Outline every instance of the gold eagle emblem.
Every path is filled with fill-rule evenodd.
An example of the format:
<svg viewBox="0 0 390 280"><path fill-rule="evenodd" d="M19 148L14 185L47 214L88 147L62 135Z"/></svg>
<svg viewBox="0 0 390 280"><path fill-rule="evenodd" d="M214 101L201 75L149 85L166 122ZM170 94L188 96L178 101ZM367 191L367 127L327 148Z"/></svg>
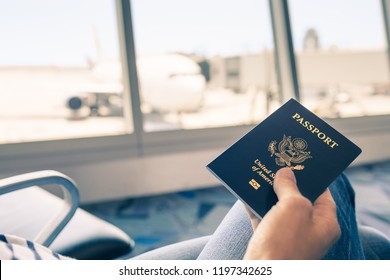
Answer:
<svg viewBox="0 0 390 280"><path fill-rule="evenodd" d="M296 138L291 141L291 136L287 136L283 135L283 138L278 145L276 140L271 141L268 147L268 151L271 153L271 157L276 156L275 161L277 165L290 167L293 170L304 170L304 165L292 165L294 164L298 164L303 162L307 159L312 158L309 151L306 151L308 144L304 139L300 138Z"/></svg>

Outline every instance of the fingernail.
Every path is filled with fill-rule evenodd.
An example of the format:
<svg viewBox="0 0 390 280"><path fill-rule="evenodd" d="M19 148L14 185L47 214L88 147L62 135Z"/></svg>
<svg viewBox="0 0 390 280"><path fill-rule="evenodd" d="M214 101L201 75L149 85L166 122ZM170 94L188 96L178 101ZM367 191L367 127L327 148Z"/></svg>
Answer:
<svg viewBox="0 0 390 280"><path fill-rule="evenodd" d="M277 171L276 176L281 176L293 181L296 182L296 180L295 176L293 172L290 168L286 167L284 168L282 168Z"/></svg>

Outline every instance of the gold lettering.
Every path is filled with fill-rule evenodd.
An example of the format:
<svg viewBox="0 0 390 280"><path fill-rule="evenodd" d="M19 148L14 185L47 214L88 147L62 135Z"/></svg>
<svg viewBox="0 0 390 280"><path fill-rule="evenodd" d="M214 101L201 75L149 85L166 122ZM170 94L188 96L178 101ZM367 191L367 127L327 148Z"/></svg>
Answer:
<svg viewBox="0 0 390 280"><path fill-rule="evenodd" d="M273 181L268 178L266 174L263 173L263 171L258 171L257 174L262 178L269 184L272 186L273 185Z"/></svg>
<svg viewBox="0 0 390 280"><path fill-rule="evenodd" d="M317 134L321 131L319 129L315 127L313 131L312 129L312 133L314 134L317 133Z"/></svg>
<svg viewBox="0 0 390 280"><path fill-rule="evenodd" d="M257 159L253 161L256 165L257 166L252 166L252 171L259 175L261 178L271 186L273 186L273 180L275 176L275 172L273 172L269 169L258 159ZM267 177L270 176L271 178ZM249 183L251 184L250 181Z"/></svg>
<svg viewBox="0 0 390 280"><path fill-rule="evenodd" d="M304 127L312 133L316 135L320 140L323 140L323 142L332 148L332 149L338 146L340 145L337 143L329 137L323 132L320 131L317 127L310 123L310 121L305 120L300 114L296 113L291 117L294 119ZM256 163L260 168L264 170L261 165L261 162L260 165L257 163ZM268 171L267 169L264 171Z"/></svg>
<svg viewBox="0 0 390 280"><path fill-rule="evenodd" d="M297 113L296 112L294 116L291 117L294 119L300 118L300 115Z"/></svg>
<svg viewBox="0 0 390 280"><path fill-rule="evenodd" d="M323 132L319 132L321 133L317 133L319 134L317 135L319 139L323 140L324 138L325 140L326 136Z"/></svg>
<svg viewBox="0 0 390 280"><path fill-rule="evenodd" d="M324 141L326 144L330 145L330 142L333 140L331 138L327 137L326 138Z"/></svg>
<svg viewBox="0 0 390 280"><path fill-rule="evenodd" d="M267 167L263 164L262 164L260 160L256 159L254 162L259 168L257 170L260 168L261 169L266 173L269 174L271 173L271 170L267 169Z"/></svg>
<svg viewBox="0 0 390 280"><path fill-rule="evenodd" d="M335 147L333 146L339 146L338 143L337 144L334 140L332 145L330 145L332 149L333 148Z"/></svg>

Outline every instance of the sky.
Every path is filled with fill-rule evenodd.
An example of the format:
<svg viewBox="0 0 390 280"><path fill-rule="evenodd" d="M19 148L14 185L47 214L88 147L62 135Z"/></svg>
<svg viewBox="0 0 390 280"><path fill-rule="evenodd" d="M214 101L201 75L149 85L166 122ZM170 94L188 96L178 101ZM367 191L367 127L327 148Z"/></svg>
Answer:
<svg viewBox="0 0 390 280"><path fill-rule="evenodd" d="M56 65L75 66L86 65L88 60L97 60L97 49L95 41L94 29L99 39L102 53L108 57L118 57L119 49L117 27L114 1L109 0L9 0L0 0L0 65Z"/></svg>
<svg viewBox="0 0 390 280"><path fill-rule="evenodd" d="M119 49L115 0L0 0L0 66L11 65L45 65L68 66L86 66L88 62L104 58L119 58ZM185 52L209 56L218 55L226 56L260 52L265 48L273 48L273 43L268 0L132 0L132 7L136 48L138 54L177 52ZM319 34L321 46L325 49L335 45L345 49L376 49L385 47L385 39L381 9L379 0L290 0L289 4L294 43L296 49L301 49L304 36L307 28L315 28Z"/></svg>

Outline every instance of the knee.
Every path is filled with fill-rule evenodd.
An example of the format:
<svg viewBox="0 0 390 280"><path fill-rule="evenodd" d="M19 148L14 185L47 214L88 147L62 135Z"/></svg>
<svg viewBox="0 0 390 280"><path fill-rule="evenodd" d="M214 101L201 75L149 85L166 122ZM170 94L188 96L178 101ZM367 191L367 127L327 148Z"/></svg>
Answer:
<svg viewBox="0 0 390 280"><path fill-rule="evenodd" d="M371 227L365 226L360 226L358 227L360 238L366 259L373 260L386 260L390 259L390 240L381 232Z"/></svg>

